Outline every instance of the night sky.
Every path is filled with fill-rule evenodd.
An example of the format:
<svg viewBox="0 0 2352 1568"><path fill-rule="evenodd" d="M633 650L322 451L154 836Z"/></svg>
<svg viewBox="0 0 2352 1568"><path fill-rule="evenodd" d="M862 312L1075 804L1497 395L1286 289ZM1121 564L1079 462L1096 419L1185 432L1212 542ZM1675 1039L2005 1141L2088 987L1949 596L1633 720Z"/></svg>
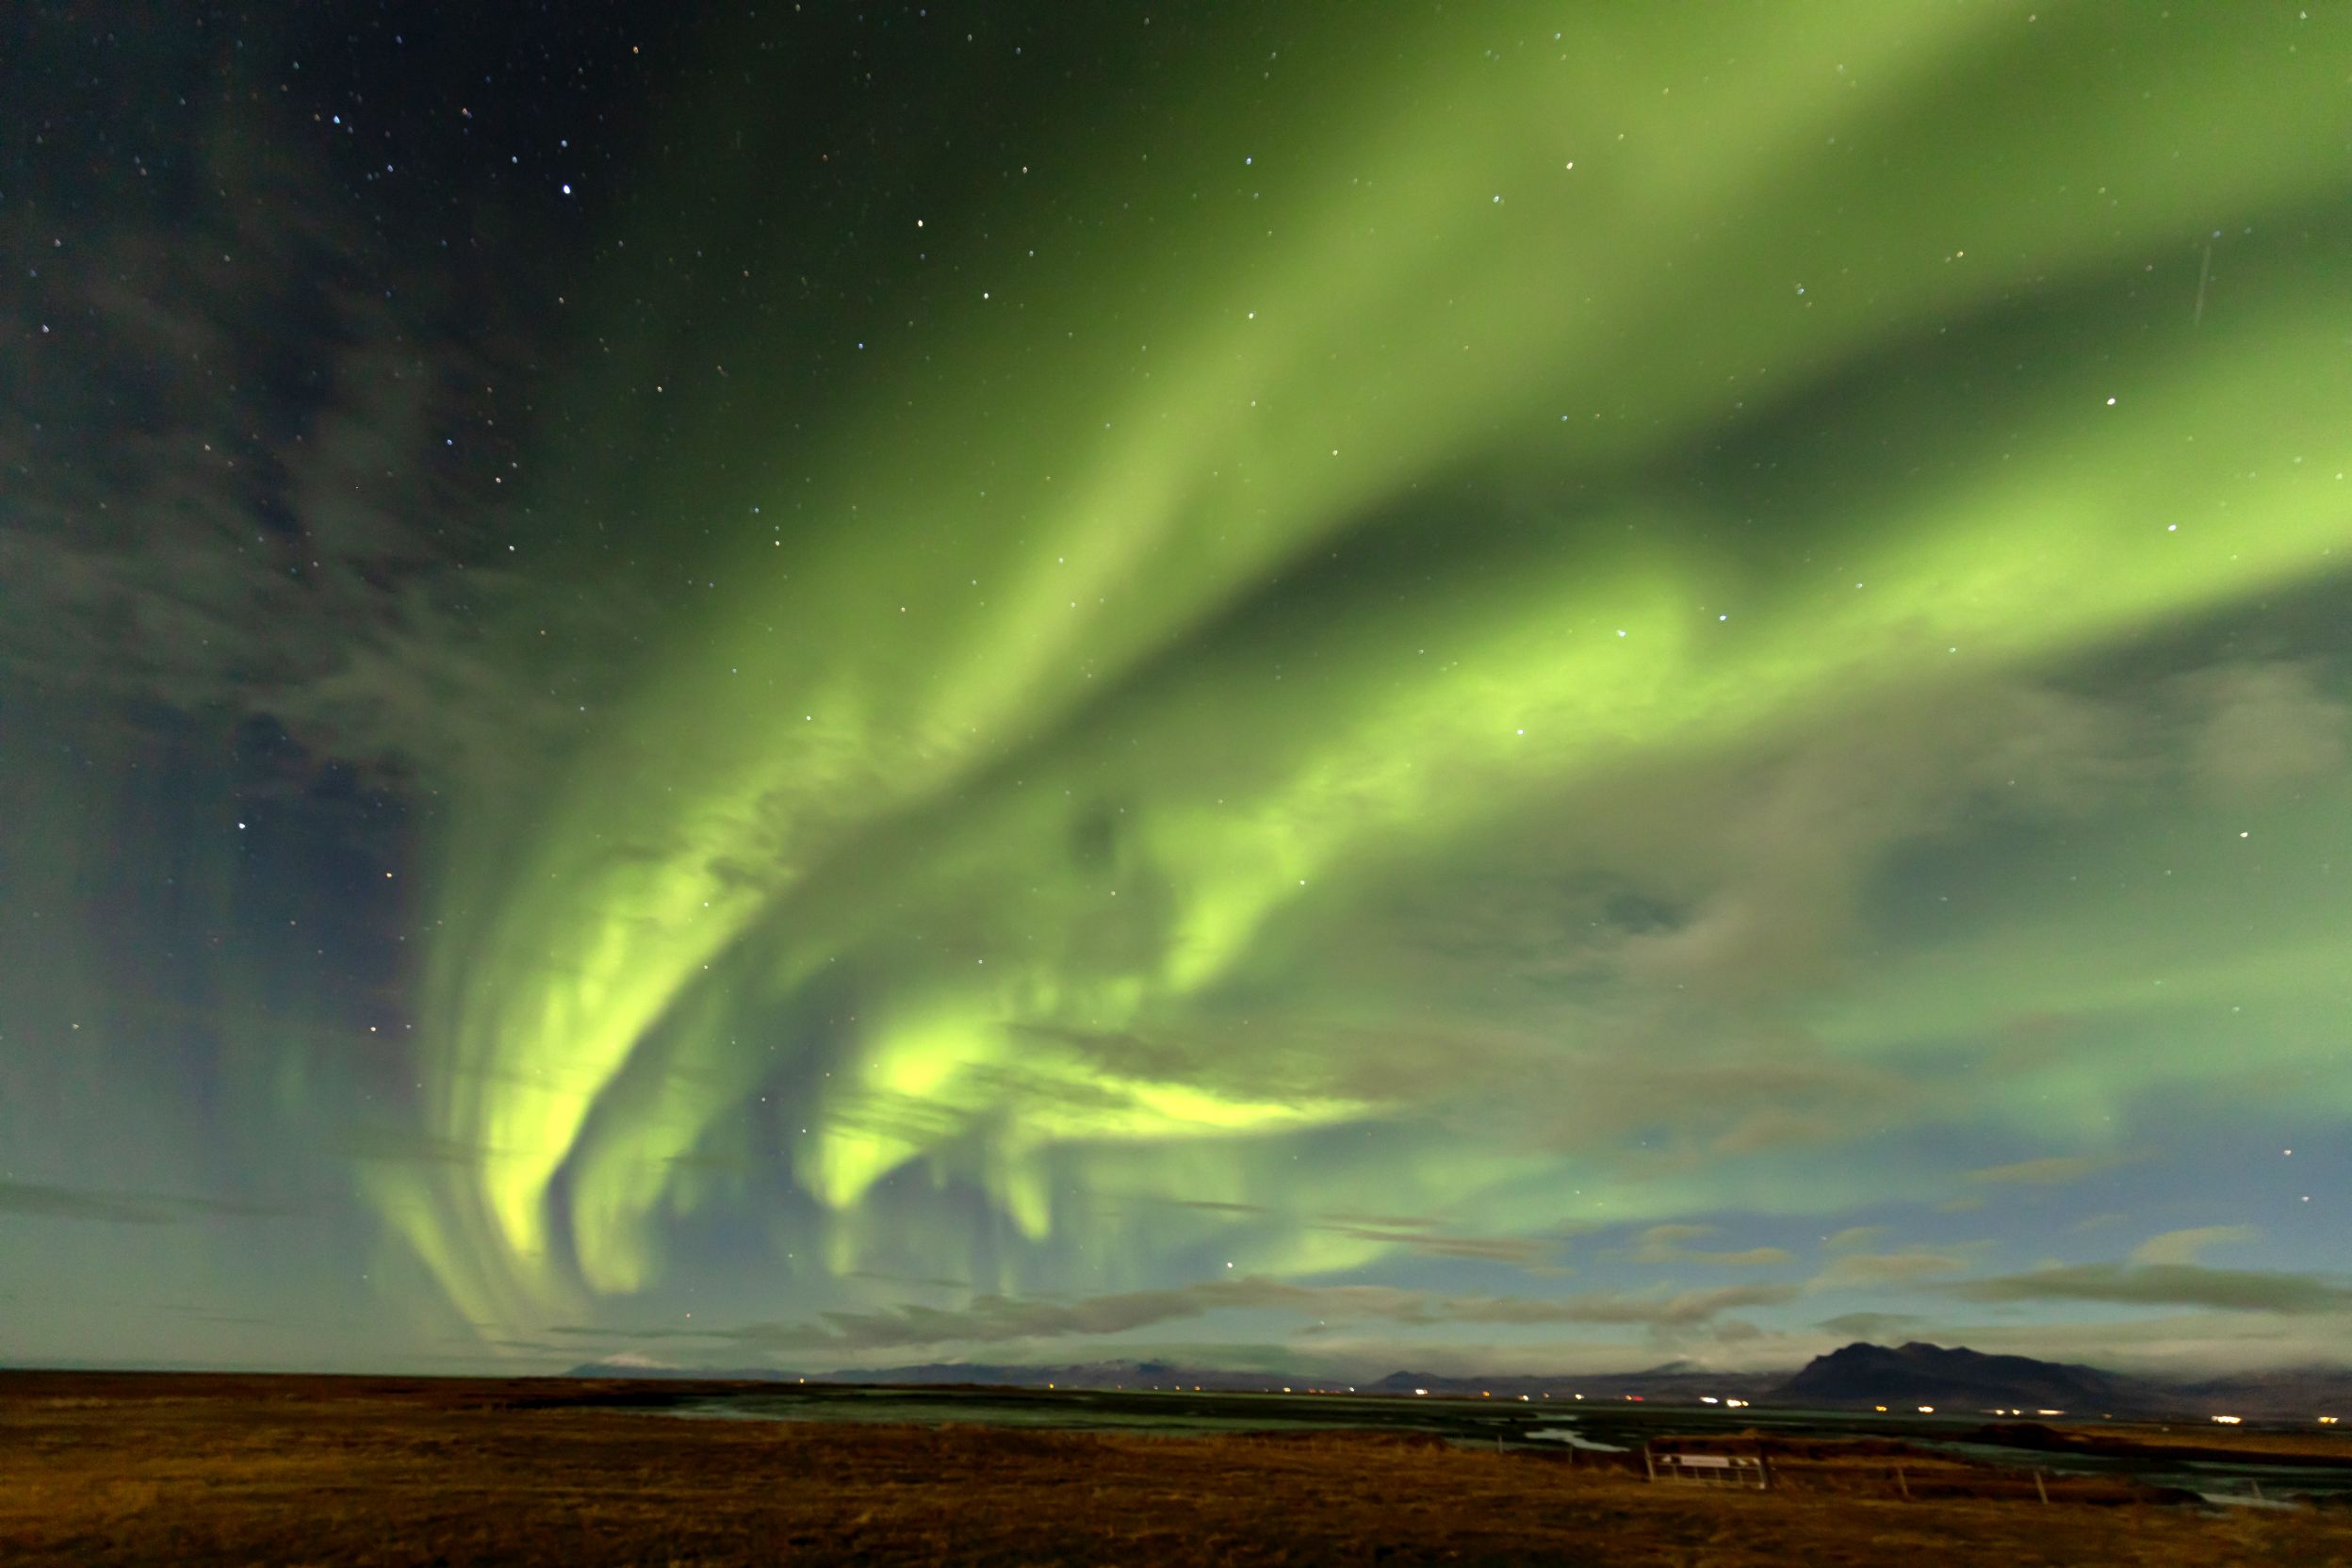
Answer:
<svg viewBox="0 0 2352 1568"><path fill-rule="evenodd" d="M616 1354L706 1367L1173 1358L1308 1372L1786 1365L1858 1337L2178 1369L2310 1364L2352 1350L2352 8L1963 0L1240 3L376 5L17 0L0 30L0 1361L401 1370L538 1370Z"/></svg>

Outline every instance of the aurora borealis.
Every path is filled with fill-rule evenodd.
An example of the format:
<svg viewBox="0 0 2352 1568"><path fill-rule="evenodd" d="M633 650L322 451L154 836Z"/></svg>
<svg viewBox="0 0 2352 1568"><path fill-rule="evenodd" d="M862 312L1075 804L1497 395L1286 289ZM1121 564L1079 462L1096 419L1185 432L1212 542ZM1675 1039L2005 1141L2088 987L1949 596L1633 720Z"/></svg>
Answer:
<svg viewBox="0 0 2352 1568"><path fill-rule="evenodd" d="M0 1358L529 1369L625 1351L691 1365L1157 1356L1356 1369L1791 1363L1855 1336L2187 1365L2340 1361L2352 1338L2342 1189L2352 1177L2352 15L2333 8L1814 4L723 7L692 25L623 8L465 27L396 6L365 29L206 9L115 40L76 5L31 7L4 68L43 128L0 178L10 421L0 514Z"/></svg>

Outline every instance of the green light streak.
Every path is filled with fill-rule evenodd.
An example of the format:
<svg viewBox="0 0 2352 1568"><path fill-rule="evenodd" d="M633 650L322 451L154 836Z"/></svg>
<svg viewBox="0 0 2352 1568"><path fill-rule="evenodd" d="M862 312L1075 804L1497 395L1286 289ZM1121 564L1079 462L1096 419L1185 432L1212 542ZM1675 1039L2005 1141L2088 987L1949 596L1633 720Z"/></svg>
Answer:
<svg viewBox="0 0 2352 1568"><path fill-rule="evenodd" d="M1645 761L1719 755L1861 700L2032 668L2344 567L2351 405L2328 266L2286 256L2243 270L2227 308L2110 335L2092 356L2047 367L1982 427L1858 429L1822 439L1821 462L1894 448L1938 469L1935 485L1808 495L1803 539L1737 543L1731 517L1642 477L1671 455L2029 297L2177 265L2196 236L2335 193L2347 173L2328 51L2257 48L2272 24L2203 16L2165 29L2090 8L2029 32L2014 9L1853 6L1672 19L1593 21L1555 47L1535 7L1495 12L1506 58L1436 25L1392 17L1394 63L1266 128L1265 174L1227 136L1128 164L1119 136L1077 204L1146 210L1174 236L1160 253L1122 234L944 310L932 353L901 345L846 400L811 485L789 483L807 449L776 454L771 498L810 497L788 531L724 547L710 599L542 797L469 801L447 847L428 988L431 1129L483 1154L475 1167L383 1188L385 1209L468 1316L519 1324L585 1285L625 1292L656 1277L665 1218L698 1200L674 1173L780 1064L829 1062L787 1141L801 1192L832 1216L831 1265L861 1257L885 1179L918 1163L979 1188L1032 1245L1086 1221L1057 1196L1077 1186L1311 1212L1363 1180L1527 1223L1536 1209L1491 1196L1545 1163L1526 1152L1416 1143L1420 1169L1284 1171L1283 1141L1393 1116L1308 1024L1328 997L1266 1004L1251 1056L1169 1050L1246 1019L1262 956L1340 914L1325 901ZM1615 499L1550 503L1520 545L1469 539L1496 575L1454 592L1442 540L1427 548L1429 592L1289 616L1268 587L1393 505L1421 506L1474 470ZM869 987L857 1020L787 1034L772 1019L846 966ZM1297 1230L1253 1267L1355 1267L1395 1244ZM719 518L693 450L642 482L673 512ZM993 253L972 239L957 276L988 276ZM2130 36L2128 67L2100 63L2115 25Z"/></svg>

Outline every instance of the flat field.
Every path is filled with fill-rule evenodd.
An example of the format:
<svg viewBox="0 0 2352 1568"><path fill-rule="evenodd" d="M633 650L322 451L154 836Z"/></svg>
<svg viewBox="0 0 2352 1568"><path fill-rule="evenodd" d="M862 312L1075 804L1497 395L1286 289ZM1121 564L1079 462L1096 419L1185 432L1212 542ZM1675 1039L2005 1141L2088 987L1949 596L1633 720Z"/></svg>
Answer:
<svg viewBox="0 0 2352 1568"><path fill-rule="evenodd" d="M1918 1563L2352 1565L2352 1514L2335 1510L2206 1511L2135 1500L2110 1482L2051 1482L2049 1506L2004 1476L1973 1487L1968 1467L1875 1446L1791 1445L1774 1461L1777 1488L1767 1494L1644 1479L1597 1457L1475 1450L1426 1437L1343 1431L1261 1436L1150 1437L951 1425L937 1427L688 1419L589 1405L597 1386L564 1380L447 1380L0 1373L0 1561L8 1564L243 1564L1296 1563L1536 1562L1627 1567ZM1886 1490L1897 1462L1914 1497Z"/></svg>

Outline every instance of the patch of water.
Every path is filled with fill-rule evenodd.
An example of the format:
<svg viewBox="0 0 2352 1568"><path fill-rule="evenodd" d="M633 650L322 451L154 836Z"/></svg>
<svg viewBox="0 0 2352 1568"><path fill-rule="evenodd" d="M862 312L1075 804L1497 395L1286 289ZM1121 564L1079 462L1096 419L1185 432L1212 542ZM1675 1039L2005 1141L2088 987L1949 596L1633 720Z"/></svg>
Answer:
<svg viewBox="0 0 2352 1568"><path fill-rule="evenodd" d="M2246 1506L2269 1506L2283 1497L2298 1499L2352 1495L2352 1468L2283 1462L2246 1462L2202 1460L2170 1460L2158 1453L2140 1455L2106 1455L2044 1451L1981 1443L1951 1442L1921 1445L1958 1456L2017 1470L2045 1470L2051 1474L2108 1477L2192 1492L2211 1503Z"/></svg>
<svg viewBox="0 0 2352 1568"><path fill-rule="evenodd" d="M1571 1429L1563 1428L1544 1428L1527 1432L1525 1436L1529 1439L1562 1443L1572 1447L1588 1451L1620 1453L1632 1451L1625 1446L1592 1440Z"/></svg>

